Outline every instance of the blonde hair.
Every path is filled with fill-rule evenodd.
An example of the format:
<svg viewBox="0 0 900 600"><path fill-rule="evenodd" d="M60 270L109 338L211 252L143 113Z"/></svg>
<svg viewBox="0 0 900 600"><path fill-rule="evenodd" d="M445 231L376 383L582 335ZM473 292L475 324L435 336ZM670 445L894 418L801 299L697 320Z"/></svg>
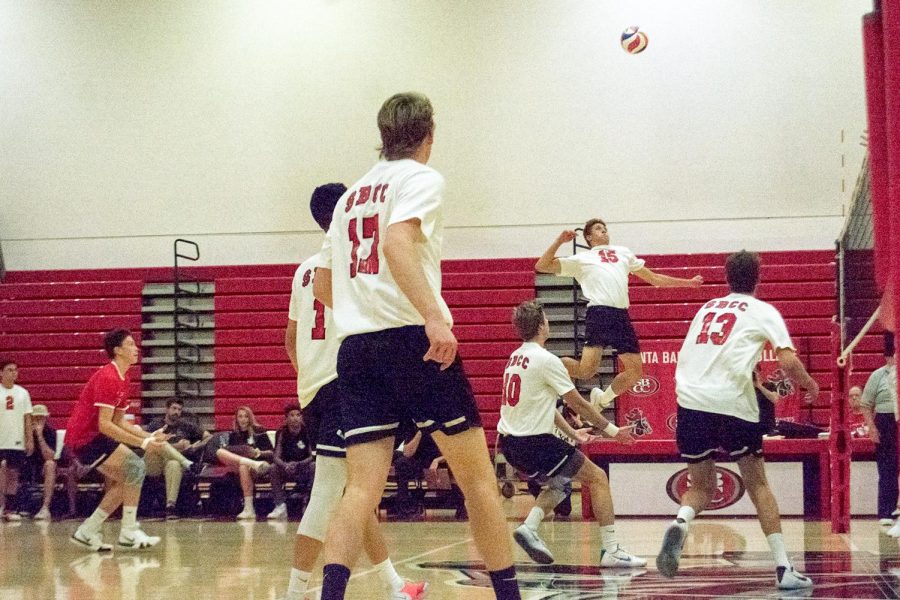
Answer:
<svg viewBox="0 0 900 600"><path fill-rule="evenodd" d="M238 421L238 416L241 411L245 411L249 417L249 428L255 433L263 429L261 424L257 420L254 413L250 407L245 405L238 407L235 413L233 423L234 431L240 431L240 427Z"/></svg>

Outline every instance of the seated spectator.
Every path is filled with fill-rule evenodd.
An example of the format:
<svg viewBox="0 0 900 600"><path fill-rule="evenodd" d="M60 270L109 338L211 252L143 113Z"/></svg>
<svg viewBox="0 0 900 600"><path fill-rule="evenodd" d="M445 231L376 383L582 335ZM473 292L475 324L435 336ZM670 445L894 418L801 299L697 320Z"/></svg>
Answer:
<svg viewBox="0 0 900 600"><path fill-rule="evenodd" d="M759 411L759 424L763 431L763 435L773 435L777 434L775 408L780 400L775 384L764 380L761 369L762 362L756 364L756 366L752 374Z"/></svg>
<svg viewBox="0 0 900 600"><path fill-rule="evenodd" d="M59 468L56 458L57 431L46 423L50 413L45 405L39 404L33 406L32 419L32 431L34 438L34 452L27 458L27 468L31 479L36 481L40 478L43 484L42 506L33 518L37 520L51 520L50 507L57 479L64 479L68 500L68 513L64 516L73 516L76 511L76 501L78 476L84 469L70 452L63 451L59 461L71 468Z"/></svg>
<svg viewBox="0 0 900 600"><path fill-rule="evenodd" d="M439 456L440 452L430 435L423 435L421 430L416 430L415 434L395 452L394 466L397 484L397 493L393 504L388 511L388 516L401 519L419 518L424 515L423 497L412 499L408 483L422 479L423 471L431 466L432 462Z"/></svg>
<svg viewBox="0 0 900 600"><path fill-rule="evenodd" d="M850 412L848 419L848 429L852 437L857 438L868 438L868 430L862 410L861 401L863 391L860 386L852 386L848 391L848 401Z"/></svg>
<svg viewBox="0 0 900 600"><path fill-rule="evenodd" d="M217 460L232 471L238 473L244 500L244 510L236 517L240 520L256 520L256 515L253 503L254 495L254 476L263 476L272 468L268 461L273 460L274 452L266 431L256 420L255 416L249 407L243 406L238 408L235 414L233 429L229 434L227 447L216 450Z"/></svg>
<svg viewBox="0 0 900 600"><path fill-rule="evenodd" d="M295 481L299 490L306 494L310 492L315 471L315 467L300 407L296 404L288 404L285 408L285 423L276 433L273 468L270 472L272 491L275 509L266 517L271 520L288 518L284 485L287 480Z"/></svg>
<svg viewBox="0 0 900 600"><path fill-rule="evenodd" d="M183 401L176 397L166 401L166 412L163 416L152 421L147 425L146 430L151 433L158 431L169 436L168 443L157 449L146 452L144 457L148 477L165 476L165 508L166 518L170 520L179 518L176 508L183 472L191 467L194 460L198 461L204 445L212 436L183 416Z"/></svg>

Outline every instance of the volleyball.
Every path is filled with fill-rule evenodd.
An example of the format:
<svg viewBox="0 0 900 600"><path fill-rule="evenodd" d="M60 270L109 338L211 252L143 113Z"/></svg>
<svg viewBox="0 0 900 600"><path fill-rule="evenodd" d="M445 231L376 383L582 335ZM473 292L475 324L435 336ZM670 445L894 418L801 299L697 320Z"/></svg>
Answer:
<svg viewBox="0 0 900 600"><path fill-rule="evenodd" d="M621 44L624 50L631 54L637 54L645 50L648 44L648 37L644 32L640 31L638 26L632 26L624 30L621 37Z"/></svg>

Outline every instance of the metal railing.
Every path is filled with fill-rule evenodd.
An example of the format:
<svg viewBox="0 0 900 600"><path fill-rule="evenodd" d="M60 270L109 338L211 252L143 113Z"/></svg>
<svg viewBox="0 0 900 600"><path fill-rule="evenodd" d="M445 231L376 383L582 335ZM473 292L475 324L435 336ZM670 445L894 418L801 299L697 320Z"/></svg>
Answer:
<svg viewBox="0 0 900 600"><path fill-rule="evenodd" d="M200 258L199 246L195 242L178 238L173 245L174 264L173 313L173 348L174 370L174 391L176 396L181 397L185 395L199 397L201 393L200 382L183 371L184 364L198 364L201 359L201 346L183 339L179 332L197 330L201 326L200 315L193 309L182 304L183 299L199 296L202 292L199 281L184 279L179 259L195 262ZM186 246L193 249L193 253L186 255L182 249ZM185 286L193 285L194 289Z"/></svg>

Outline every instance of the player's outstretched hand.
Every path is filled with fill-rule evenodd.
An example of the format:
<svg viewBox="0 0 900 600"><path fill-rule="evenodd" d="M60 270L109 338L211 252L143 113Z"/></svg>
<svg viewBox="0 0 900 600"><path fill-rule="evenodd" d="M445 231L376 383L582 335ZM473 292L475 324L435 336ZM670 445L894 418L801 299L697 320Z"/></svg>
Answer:
<svg viewBox="0 0 900 600"><path fill-rule="evenodd" d="M447 368L455 361L458 345L458 343L450 327L442 320L427 321L424 328L430 344L430 346L423 358L424 361L435 361L441 365L441 371Z"/></svg>
<svg viewBox="0 0 900 600"><path fill-rule="evenodd" d="M636 440L633 436L632 431L635 425L620 426L618 433L612 439L617 442L624 445L629 445L634 444Z"/></svg>
<svg viewBox="0 0 900 600"><path fill-rule="evenodd" d="M702 286L704 282L704 278L700 275L697 275L690 279L691 283L691 287L698 287Z"/></svg>
<svg viewBox="0 0 900 600"><path fill-rule="evenodd" d="M577 233L573 230L564 230L557 238L558 242L562 243L566 243L572 241L577 237Z"/></svg>
<svg viewBox="0 0 900 600"><path fill-rule="evenodd" d="M598 439L597 436L590 434L593 428L589 427L585 428L575 429L575 441L580 445L589 443Z"/></svg>

